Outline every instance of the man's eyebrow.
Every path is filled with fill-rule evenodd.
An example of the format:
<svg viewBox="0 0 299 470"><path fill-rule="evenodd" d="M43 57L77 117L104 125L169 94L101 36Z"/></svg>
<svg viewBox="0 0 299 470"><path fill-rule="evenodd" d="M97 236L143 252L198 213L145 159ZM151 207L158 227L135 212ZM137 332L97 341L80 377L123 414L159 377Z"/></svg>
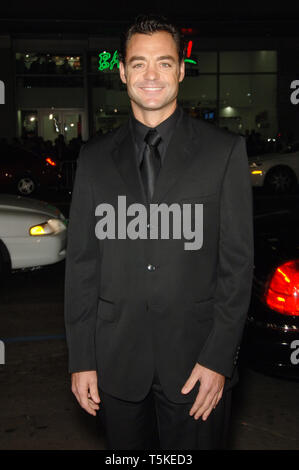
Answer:
<svg viewBox="0 0 299 470"><path fill-rule="evenodd" d="M175 62L175 58L173 56L169 55L163 55L165 56L161 56L157 57L157 60L173 60L171 61ZM146 57L142 56L132 56L129 60L128 62L130 63L136 60L146 60Z"/></svg>
<svg viewBox="0 0 299 470"><path fill-rule="evenodd" d="M129 59L129 63L133 62L135 60L145 60L147 59L143 56L133 56Z"/></svg>
<svg viewBox="0 0 299 470"><path fill-rule="evenodd" d="M161 60L170 60L175 61L175 58L173 56L169 55L163 55L165 56L161 56L156 59Z"/></svg>

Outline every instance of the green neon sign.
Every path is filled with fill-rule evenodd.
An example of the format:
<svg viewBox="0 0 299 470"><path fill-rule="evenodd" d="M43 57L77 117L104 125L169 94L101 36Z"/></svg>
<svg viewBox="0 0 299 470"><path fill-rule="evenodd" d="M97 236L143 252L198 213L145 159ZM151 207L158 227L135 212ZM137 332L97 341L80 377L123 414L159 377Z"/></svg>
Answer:
<svg viewBox="0 0 299 470"><path fill-rule="evenodd" d="M111 59L111 53L104 51L100 53L99 52L99 57L98 70L101 71L109 69L109 70L113 70L113 69L116 65L118 69L119 67L119 63L118 52L119 51L115 50ZM191 59L187 58L183 60L185 61L183 62L188 63L197 64L197 62Z"/></svg>
<svg viewBox="0 0 299 470"><path fill-rule="evenodd" d="M109 52L105 51L99 54L99 61L98 70L102 71L107 69L111 70L113 69L115 65L119 68L119 62L117 50L115 50L111 60L111 55Z"/></svg>
<svg viewBox="0 0 299 470"><path fill-rule="evenodd" d="M191 59L184 59L184 61L188 63L197 64L197 62Z"/></svg>

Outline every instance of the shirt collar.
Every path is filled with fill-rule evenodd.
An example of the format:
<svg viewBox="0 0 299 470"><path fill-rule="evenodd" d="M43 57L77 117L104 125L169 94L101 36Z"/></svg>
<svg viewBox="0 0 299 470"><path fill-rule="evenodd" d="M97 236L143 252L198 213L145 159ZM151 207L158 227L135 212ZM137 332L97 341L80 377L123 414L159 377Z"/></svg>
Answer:
<svg viewBox="0 0 299 470"><path fill-rule="evenodd" d="M174 112L157 126L155 128L158 132L165 143L167 143L175 127L179 117L181 113L181 108L178 104ZM144 142L144 138L149 130L153 129L145 125L135 118L135 117L131 109L130 114L131 129L132 129L136 144L140 147Z"/></svg>

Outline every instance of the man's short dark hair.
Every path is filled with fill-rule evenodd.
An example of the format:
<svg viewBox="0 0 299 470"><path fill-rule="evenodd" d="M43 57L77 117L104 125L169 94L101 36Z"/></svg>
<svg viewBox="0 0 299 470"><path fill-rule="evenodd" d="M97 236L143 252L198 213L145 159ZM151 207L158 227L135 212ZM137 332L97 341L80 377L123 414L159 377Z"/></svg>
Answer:
<svg viewBox="0 0 299 470"><path fill-rule="evenodd" d="M171 34L176 44L179 60L180 63L184 58L185 54L185 45L183 37L180 32L179 28L169 21L166 17L149 14L147 15L140 15L136 17L134 23L122 34L121 41L121 45L118 54L120 60L125 64L127 45L132 36L137 33L141 34L145 34L149 35L155 32L165 31Z"/></svg>

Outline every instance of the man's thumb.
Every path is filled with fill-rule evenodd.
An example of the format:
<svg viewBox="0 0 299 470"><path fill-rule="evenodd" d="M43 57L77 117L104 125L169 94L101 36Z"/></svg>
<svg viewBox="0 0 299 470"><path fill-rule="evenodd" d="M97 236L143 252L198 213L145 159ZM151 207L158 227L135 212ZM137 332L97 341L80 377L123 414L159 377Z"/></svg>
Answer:
<svg viewBox="0 0 299 470"><path fill-rule="evenodd" d="M190 392L190 390L192 390L197 381L197 379L196 375L192 373L186 382L181 390L181 393L185 394Z"/></svg>
<svg viewBox="0 0 299 470"><path fill-rule="evenodd" d="M95 403L99 403L100 401L100 399L97 384L95 383L93 384L91 384L89 388L90 388L90 394L92 399Z"/></svg>

